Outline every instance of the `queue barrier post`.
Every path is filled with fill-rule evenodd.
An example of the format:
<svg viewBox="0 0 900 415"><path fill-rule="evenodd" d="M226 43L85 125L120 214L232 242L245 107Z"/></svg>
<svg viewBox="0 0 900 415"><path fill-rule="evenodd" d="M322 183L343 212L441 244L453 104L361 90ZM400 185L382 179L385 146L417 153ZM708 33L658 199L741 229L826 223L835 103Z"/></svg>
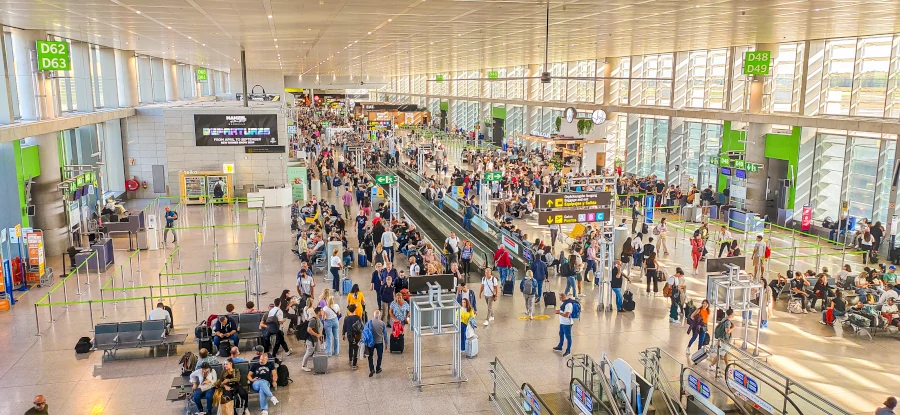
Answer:
<svg viewBox="0 0 900 415"><path fill-rule="evenodd" d="M34 304L35 314L36 332L35 336L41 336L40 329L39 317L38 312L38 304Z"/></svg>
<svg viewBox="0 0 900 415"><path fill-rule="evenodd" d="M102 285L101 268L98 251L94 251L94 256L95 260L97 277L98 281L98 285Z"/></svg>
<svg viewBox="0 0 900 415"><path fill-rule="evenodd" d="M80 285L81 285L80 278L80 272L81 264L80 264L76 267L75 271L76 273L77 291L77 295L80 296L84 294L82 293Z"/></svg>
<svg viewBox="0 0 900 415"><path fill-rule="evenodd" d="M147 298L145 295L143 298L143 303L145 311L144 314L146 315L148 314L147 305Z"/></svg>
<svg viewBox="0 0 900 415"><path fill-rule="evenodd" d="M94 321L93 317L92 300L89 300L88 302L90 321L90 327L91 327L89 331L94 332Z"/></svg>
<svg viewBox="0 0 900 415"><path fill-rule="evenodd" d="M53 321L52 308L52 291L47 294L47 296L48 310L50 318L50 323L52 324L54 320Z"/></svg>
<svg viewBox="0 0 900 415"><path fill-rule="evenodd" d="M105 312L105 304L103 292L104 290L101 289L100 292L100 299L102 315L101 314L101 319L106 319Z"/></svg>
<svg viewBox="0 0 900 415"><path fill-rule="evenodd" d="M62 283L64 295L64 298L65 302L68 302L67 291L65 280ZM68 308L68 305L66 305L66 308Z"/></svg>
<svg viewBox="0 0 900 415"><path fill-rule="evenodd" d="M194 293L193 298L194 296L195 315L195 321L199 321L198 299L196 293Z"/></svg>

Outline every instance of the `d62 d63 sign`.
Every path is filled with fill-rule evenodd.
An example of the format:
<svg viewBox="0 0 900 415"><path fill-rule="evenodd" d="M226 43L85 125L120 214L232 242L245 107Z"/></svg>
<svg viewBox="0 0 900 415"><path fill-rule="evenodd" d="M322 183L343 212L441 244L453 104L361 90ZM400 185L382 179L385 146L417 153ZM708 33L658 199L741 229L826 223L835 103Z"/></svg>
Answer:
<svg viewBox="0 0 900 415"><path fill-rule="evenodd" d="M55 70L62 71L67 71L71 69L71 61L69 44L64 41L40 41L36 41L36 46L38 65L38 70L45 71Z"/></svg>

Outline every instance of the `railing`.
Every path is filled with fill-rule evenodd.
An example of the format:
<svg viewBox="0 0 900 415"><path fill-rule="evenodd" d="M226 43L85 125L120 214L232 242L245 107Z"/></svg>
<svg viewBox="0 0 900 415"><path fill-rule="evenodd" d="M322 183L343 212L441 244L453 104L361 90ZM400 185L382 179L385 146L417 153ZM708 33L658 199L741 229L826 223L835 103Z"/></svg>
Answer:
<svg viewBox="0 0 900 415"><path fill-rule="evenodd" d="M504 415L553 415L552 411L528 383L518 384L512 377L500 361L498 357L490 363L490 372L493 383L493 388L490 396L490 400L498 411Z"/></svg>
<svg viewBox="0 0 900 415"><path fill-rule="evenodd" d="M658 394L663 400L670 414L677 415L684 415L687 413L681 403L681 382L680 378L682 370L682 364L677 361L666 353L657 348L650 348L641 353L641 362L644 367L644 377L653 384Z"/></svg>
<svg viewBox="0 0 900 415"><path fill-rule="evenodd" d="M738 347L730 347L727 352L730 363L728 367L737 364L750 371L757 377L773 388L780 390L779 396L783 397L784 402L777 406L785 413L791 409L789 405L793 406L803 415L850 415L850 412L840 408L836 405L761 361L754 358Z"/></svg>
<svg viewBox="0 0 900 415"><path fill-rule="evenodd" d="M595 362L590 356L582 354L572 356L567 362L567 366L571 369L571 381L577 381L588 388L595 399L606 413L612 415L635 415L635 411L628 396L616 385L611 382L612 369L605 358L599 363ZM572 393L570 381L570 394Z"/></svg>

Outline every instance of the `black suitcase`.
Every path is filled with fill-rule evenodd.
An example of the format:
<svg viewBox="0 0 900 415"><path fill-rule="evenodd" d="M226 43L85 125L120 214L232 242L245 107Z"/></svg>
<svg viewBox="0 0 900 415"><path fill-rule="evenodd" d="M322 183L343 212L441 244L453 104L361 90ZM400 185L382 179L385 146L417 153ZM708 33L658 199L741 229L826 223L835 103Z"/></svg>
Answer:
<svg viewBox="0 0 900 415"><path fill-rule="evenodd" d="M205 349L209 352L212 353L216 351L213 348L213 344L211 339L207 339L203 340L199 340L198 349Z"/></svg>
<svg viewBox="0 0 900 415"><path fill-rule="evenodd" d="M543 297L544 305L545 307L550 306L554 306L554 308L557 304L556 296L555 292L549 291L543 293Z"/></svg>
<svg viewBox="0 0 900 415"><path fill-rule="evenodd" d="M513 279L510 279L506 280L503 286L502 294L506 296L512 296L514 292L514 283L515 283Z"/></svg>
<svg viewBox="0 0 900 415"><path fill-rule="evenodd" d="M390 353L397 353L402 354L404 350L404 334L401 334L397 337L390 336L389 349Z"/></svg>
<svg viewBox="0 0 900 415"><path fill-rule="evenodd" d="M229 357L232 346L231 340L222 339L218 346L217 357Z"/></svg>
<svg viewBox="0 0 900 415"><path fill-rule="evenodd" d="M628 311L634 311L636 305L633 299L633 293L629 291L625 291L625 293L623 293L623 310Z"/></svg>

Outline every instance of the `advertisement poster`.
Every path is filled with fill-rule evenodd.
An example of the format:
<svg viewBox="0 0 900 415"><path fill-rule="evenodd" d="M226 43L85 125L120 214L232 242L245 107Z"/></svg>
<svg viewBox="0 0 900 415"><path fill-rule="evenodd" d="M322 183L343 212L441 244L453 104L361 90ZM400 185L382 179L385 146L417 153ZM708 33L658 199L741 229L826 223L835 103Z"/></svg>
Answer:
<svg viewBox="0 0 900 415"><path fill-rule="evenodd" d="M27 276L28 282L37 282L40 280L40 276L44 274L45 268L45 255L43 243L42 231L31 231L24 236L27 244L28 254L28 261L29 269L33 270L37 269L37 273L29 272Z"/></svg>
<svg viewBox="0 0 900 415"><path fill-rule="evenodd" d="M801 230L806 231L810 230L812 222L812 215L813 207L806 205L808 206L803 206L802 210L801 223Z"/></svg>
<svg viewBox="0 0 900 415"><path fill-rule="evenodd" d="M302 201L306 200L306 189L307 167L287 167L287 177L292 189L292 201Z"/></svg>
<svg viewBox="0 0 900 415"><path fill-rule="evenodd" d="M211 114L194 114L196 146L235 146L258 145L278 145L278 126L276 114L219 115Z"/></svg>

